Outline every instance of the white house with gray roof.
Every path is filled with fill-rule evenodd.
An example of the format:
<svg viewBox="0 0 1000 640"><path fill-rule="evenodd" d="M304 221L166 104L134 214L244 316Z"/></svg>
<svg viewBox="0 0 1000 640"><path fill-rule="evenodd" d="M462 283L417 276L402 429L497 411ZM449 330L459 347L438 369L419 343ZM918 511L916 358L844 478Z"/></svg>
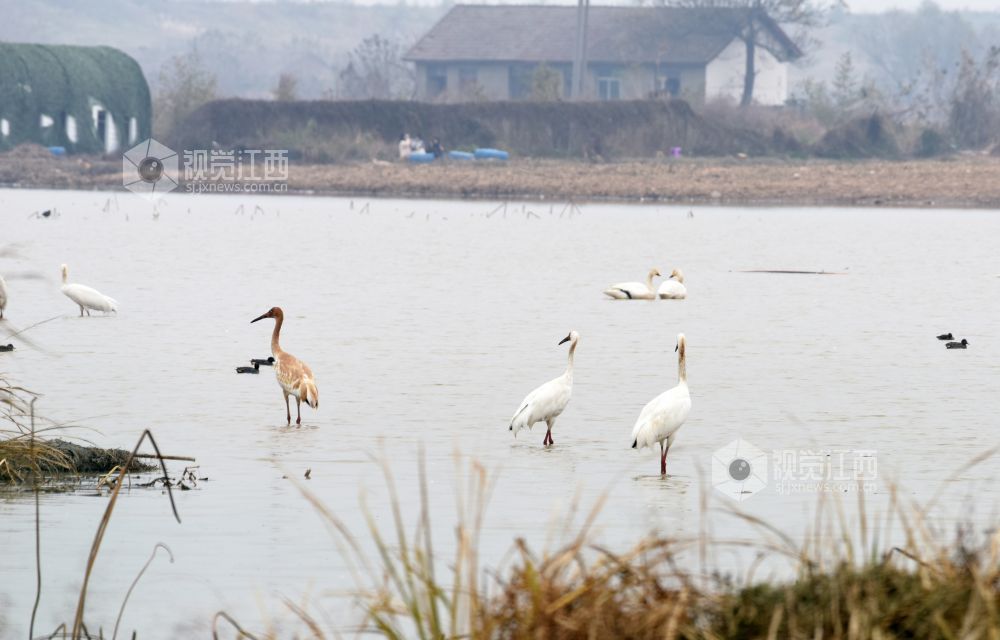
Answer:
<svg viewBox="0 0 1000 640"><path fill-rule="evenodd" d="M726 8L632 7L593 6L589 10L586 50L585 98L601 100L636 99L670 95L698 102L724 96L738 101L742 94L747 49L739 34L751 15L747 10ZM571 95L573 53L576 40L576 8L572 6L510 5L456 5L405 54L416 66L417 99L429 101L457 101L473 99L516 100L532 98L533 82L541 66L553 69L561 78L559 93L562 98ZM755 59L756 72L754 99L758 104L779 105L787 101L787 64L802 55L800 50L776 23L765 16L756 18L756 27L764 36L758 36Z"/></svg>

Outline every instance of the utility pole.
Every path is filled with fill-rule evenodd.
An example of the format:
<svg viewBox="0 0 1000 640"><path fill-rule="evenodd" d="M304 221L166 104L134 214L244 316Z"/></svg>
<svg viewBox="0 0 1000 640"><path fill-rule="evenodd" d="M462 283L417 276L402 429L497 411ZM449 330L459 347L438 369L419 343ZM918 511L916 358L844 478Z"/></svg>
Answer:
<svg viewBox="0 0 1000 640"><path fill-rule="evenodd" d="M572 84L572 97L578 100L585 98L586 58L586 45L589 6L589 0L578 0L577 13L576 38L573 65Z"/></svg>

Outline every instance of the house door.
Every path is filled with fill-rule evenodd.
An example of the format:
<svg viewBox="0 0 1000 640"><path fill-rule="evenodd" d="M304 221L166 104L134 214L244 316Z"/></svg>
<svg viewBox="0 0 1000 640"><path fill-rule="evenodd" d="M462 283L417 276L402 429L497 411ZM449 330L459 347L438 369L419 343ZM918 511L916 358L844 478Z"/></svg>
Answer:
<svg viewBox="0 0 1000 640"><path fill-rule="evenodd" d="M106 150L107 146L107 130L108 126L107 117L107 112L103 109L96 109L95 112L96 134L101 143L102 152Z"/></svg>

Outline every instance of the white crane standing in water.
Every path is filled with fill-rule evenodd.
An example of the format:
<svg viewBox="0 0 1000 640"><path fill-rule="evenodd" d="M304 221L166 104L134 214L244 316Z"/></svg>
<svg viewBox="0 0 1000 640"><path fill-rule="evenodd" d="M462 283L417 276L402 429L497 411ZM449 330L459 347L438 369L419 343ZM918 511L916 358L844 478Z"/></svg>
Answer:
<svg viewBox="0 0 1000 640"><path fill-rule="evenodd" d="M251 323L267 318L275 319L271 342L271 349L274 360L273 365L277 380L283 392L286 405L287 424L291 425L291 420L289 404L289 396L295 396L297 404L297 417L296 424L301 426L301 404L303 400L314 409L318 409L318 391L313 374L309 366L294 356L282 350L279 341L280 332L283 322L283 310L278 307L272 307L269 311L254 319Z"/></svg>
<svg viewBox="0 0 1000 640"><path fill-rule="evenodd" d="M678 384L655 398L644 407L632 431L632 448L644 448L658 442L660 446L661 475L666 476L666 457L677 432L687 419L691 408L691 400L686 378L686 342L684 334L678 334L675 350L678 354Z"/></svg>
<svg viewBox="0 0 1000 640"><path fill-rule="evenodd" d="M538 387L526 396L511 420L509 429L515 435L524 428L531 429L536 422L545 421L547 425L547 431L542 445L554 444L551 433L557 417L564 411L572 395L574 355L579 339L579 334L572 330L558 345L570 341L567 368L562 375Z"/></svg>
<svg viewBox="0 0 1000 640"><path fill-rule="evenodd" d="M61 289L62 293L79 305L81 318L86 310L86 315L90 316L90 310L117 313L117 301L88 286L74 283L67 283L68 275L68 266L64 263L61 267L63 285Z"/></svg>

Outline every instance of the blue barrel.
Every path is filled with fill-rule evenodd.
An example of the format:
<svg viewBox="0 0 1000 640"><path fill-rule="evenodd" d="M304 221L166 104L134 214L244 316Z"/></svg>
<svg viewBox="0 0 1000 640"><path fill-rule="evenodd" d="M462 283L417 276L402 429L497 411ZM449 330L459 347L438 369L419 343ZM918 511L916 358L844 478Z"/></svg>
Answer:
<svg viewBox="0 0 1000 640"><path fill-rule="evenodd" d="M431 162L435 160L434 154L423 152L417 152L411 153L407 156L408 161L415 163L427 163Z"/></svg>
<svg viewBox="0 0 1000 640"><path fill-rule="evenodd" d="M509 156L508 152L502 150L490 148L477 148L474 152L474 157L477 159L485 159L508 160Z"/></svg>
<svg viewBox="0 0 1000 640"><path fill-rule="evenodd" d="M49 146L48 149L52 155L59 156L66 155L66 151L65 147L61 146Z"/></svg>
<svg viewBox="0 0 1000 640"><path fill-rule="evenodd" d="M473 160L475 157L474 153L454 150L448 152L448 157L455 160Z"/></svg>

